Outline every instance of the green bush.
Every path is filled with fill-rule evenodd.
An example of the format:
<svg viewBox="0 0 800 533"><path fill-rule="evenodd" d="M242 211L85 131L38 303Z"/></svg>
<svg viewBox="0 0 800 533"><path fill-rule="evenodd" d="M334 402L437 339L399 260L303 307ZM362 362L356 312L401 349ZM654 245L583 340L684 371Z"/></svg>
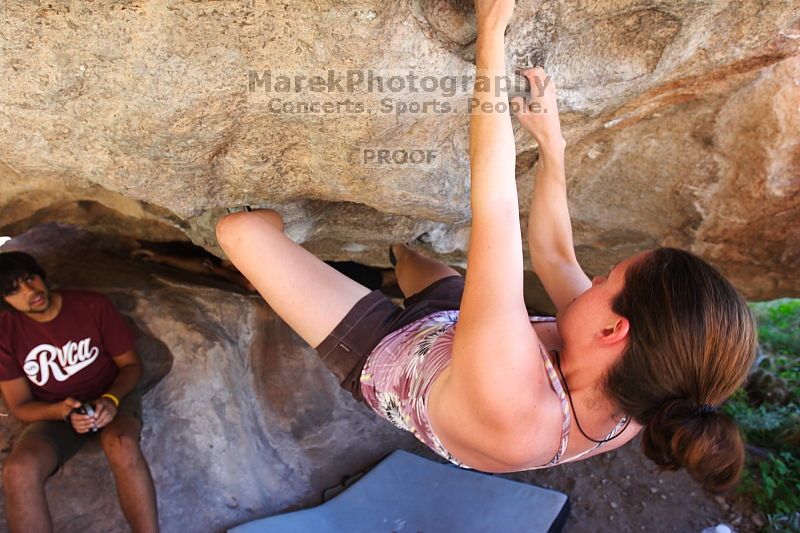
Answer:
<svg viewBox="0 0 800 533"><path fill-rule="evenodd" d="M761 340L773 351L779 351L784 347L786 353L793 353L800 342L800 335L797 330L800 325L800 299L780 299L766 302L751 302L749 305L759 323L759 332L763 335Z"/></svg>
<svg viewBox="0 0 800 533"><path fill-rule="evenodd" d="M800 300L784 299L770 302L750 303L758 324L759 343L763 357L759 365L759 372L771 374L780 378L780 387L789 388L781 405L769 400L768 390L752 390L763 381L751 380L749 393L743 389L734 394L725 405L724 410L737 420L747 443L763 450L758 457L748 454L748 467L744 475L740 491L751 495L762 512L767 515L769 523L765 530L771 533L800 532L800 450L797 443L800 432L800 317ZM770 387L779 386L774 378L769 378Z"/></svg>

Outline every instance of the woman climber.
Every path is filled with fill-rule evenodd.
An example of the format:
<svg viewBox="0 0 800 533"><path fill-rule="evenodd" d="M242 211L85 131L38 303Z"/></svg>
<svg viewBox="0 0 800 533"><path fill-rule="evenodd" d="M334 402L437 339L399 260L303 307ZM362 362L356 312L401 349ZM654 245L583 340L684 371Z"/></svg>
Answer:
<svg viewBox="0 0 800 533"><path fill-rule="evenodd" d="M529 105L518 97L512 100L521 124L538 142L539 152L528 232L533 267L558 311L555 318L529 317L523 298L523 258L515 175L515 144L504 85L505 67L504 34L514 9L514 0L475 0L478 31L476 54L477 77L489 83L476 83L470 129L471 205L473 215L466 279L444 264L427 258L404 245L392 246L400 288L406 297L403 308L341 274L284 235L282 217L271 209L230 215L218 222L217 235L224 252L271 306L321 357L347 391L454 463L487 472L510 472L551 466L614 450L643 430L643 452L665 470L683 467L709 490L724 491L736 483L744 462L743 445L735 423L718 408L743 382L755 358L756 338L754 321L740 293L712 267L688 252L667 248L644 251L619 262L605 275L589 280L576 260L566 196L563 138L557 109L555 88L540 68L524 71L535 89Z"/></svg>

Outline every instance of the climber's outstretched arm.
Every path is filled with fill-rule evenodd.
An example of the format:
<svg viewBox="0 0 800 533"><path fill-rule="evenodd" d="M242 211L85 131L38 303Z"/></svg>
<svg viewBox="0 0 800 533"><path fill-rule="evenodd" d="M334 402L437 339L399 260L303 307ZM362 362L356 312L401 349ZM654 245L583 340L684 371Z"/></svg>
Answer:
<svg viewBox="0 0 800 533"><path fill-rule="evenodd" d="M557 309L562 309L592 285L581 268L575 256L572 231L567 200L564 154L565 144L561 131L557 105L555 85L542 68L532 68L521 73L529 78L532 91L530 101L517 97L513 101L521 125L534 136L539 146L539 159L536 165L535 180L528 223L528 240L533 268Z"/></svg>
<svg viewBox="0 0 800 533"><path fill-rule="evenodd" d="M471 107L470 146L472 224L467 261L467 270L458 323L454 338L452 361L438 395L448 414L437 418L440 424L436 431L450 438L474 431L474 435L483 435L486 430L498 435L519 430L521 416L534 412L538 402L537 389L529 384L547 380L540 361L530 355L537 353L539 341L529 321L523 295L523 257L515 174L515 145L507 97L504 40L504 32L514 6L513 0L476 0L479 30L476 48L476 83ZM454 421L454 427L441 427L445 420Z"/></svg>

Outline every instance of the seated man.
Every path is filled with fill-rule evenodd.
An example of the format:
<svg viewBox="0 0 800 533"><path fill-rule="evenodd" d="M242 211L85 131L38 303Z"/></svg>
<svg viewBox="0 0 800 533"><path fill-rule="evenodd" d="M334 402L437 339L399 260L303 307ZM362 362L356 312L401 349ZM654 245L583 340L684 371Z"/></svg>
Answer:
<svg viewBox="0 0 800 533"><path fill-rule="evenodd" d="M45 481L84 444L97 435L113 472L122 510L133 532L158 531L155 491L149 468L139 446L141 426L141 397L136 387L142 375L142 365L133 348L133 334L122 317L107 298L97 293L79 290L50 291L45 281L45 272L32 256L19 252L0 253L0 291L7 310L0 315L0 389L11 413L21 421L29 424L18 438L3 468L3 481L7 521L12 532L51 531L52 526L44 490ZM79 412L81 406L92 406L87 415Z"/></svg>

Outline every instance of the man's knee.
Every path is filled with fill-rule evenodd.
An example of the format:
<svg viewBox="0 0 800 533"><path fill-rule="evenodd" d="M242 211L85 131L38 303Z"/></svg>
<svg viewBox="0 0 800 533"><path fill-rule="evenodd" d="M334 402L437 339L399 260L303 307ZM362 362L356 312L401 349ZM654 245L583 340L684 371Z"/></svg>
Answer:
<svg viewBox="0 0 800 533"><path fill-rule="evenodd" d="M125 431L105 430L101 435L101 446L110 463L113 468L125 469L134 468L141 460L141 453L138 436L135 432Z"/></svg>
<svg viewBox="0 0 800 533"><path fill-rule="evenodd" d="M7 495L11 491L18 491L44 482L57 465L57 458L54 451L44 447L49 445L44 444L36 446L25 446L14 450L3 465L3 485Z"/></svg>

